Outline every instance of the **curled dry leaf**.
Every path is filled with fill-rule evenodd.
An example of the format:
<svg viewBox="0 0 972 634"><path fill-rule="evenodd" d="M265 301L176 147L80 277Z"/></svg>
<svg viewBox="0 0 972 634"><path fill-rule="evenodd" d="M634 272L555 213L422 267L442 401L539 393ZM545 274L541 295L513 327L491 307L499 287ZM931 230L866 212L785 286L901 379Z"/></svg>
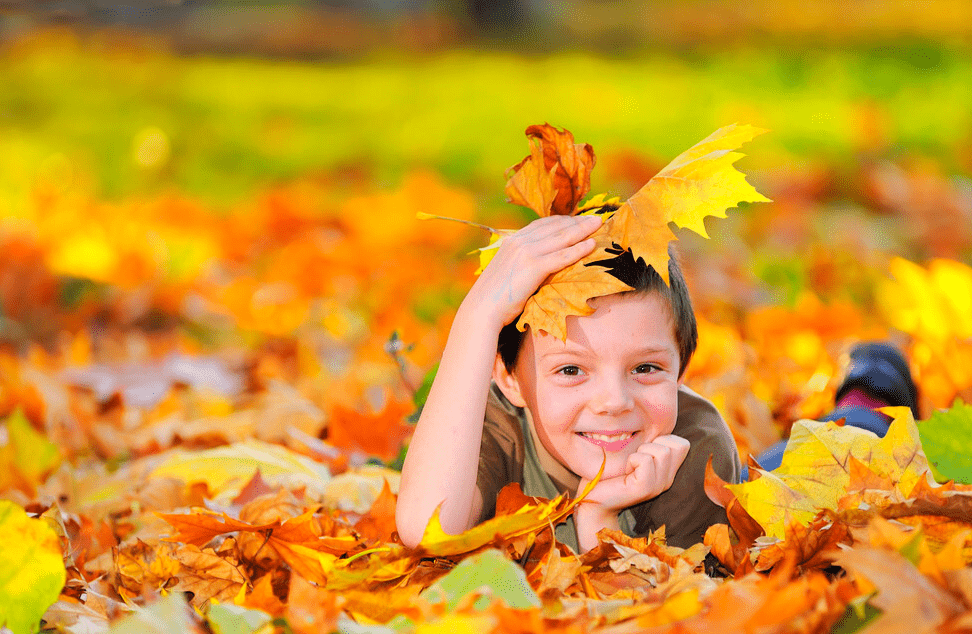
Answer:
<svg viewBox="0 0 972 634"><path fill-rule="evenodd" d="M539 216L558 215L575 215L579 201L590 191L590 173L596 161L592 147L588 144L575 144L572 133L547 124L529 126L526 132L532 153L507 171L514 174L509 178L505 190L510 202L533 209Z"/></svg>

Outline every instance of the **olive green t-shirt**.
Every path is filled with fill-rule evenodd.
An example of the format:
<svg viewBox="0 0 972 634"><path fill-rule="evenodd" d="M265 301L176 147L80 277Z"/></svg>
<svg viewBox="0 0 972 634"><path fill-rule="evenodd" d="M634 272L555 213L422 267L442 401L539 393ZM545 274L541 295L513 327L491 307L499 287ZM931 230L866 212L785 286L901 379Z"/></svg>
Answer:
<svg viewBox="0 0 972 634"><path fill-rule="evenodd" d="M678 392L678 416L673 433L690 441L690 449L670 488L654 498L625 509L619 516L619 525L628 536L644 536L664 525L669 545L686 548L701 541L707 528L715 523L727 523L725 510L711 501L704 492L705 465L712 454L714 471L726 482L739 482L741 468L738 452L729 429L714 405L683 385ZM564 492L575 496L578 477L550 456L537 439L526 411L511 404L493 383L488 399L480 456L477 484L484 500L479 523L494 516L496 498L502 487L514 482L519 483L527 495L550 498ZM558 538L577 550L577 538L572 519L557 529Z"/></svg>

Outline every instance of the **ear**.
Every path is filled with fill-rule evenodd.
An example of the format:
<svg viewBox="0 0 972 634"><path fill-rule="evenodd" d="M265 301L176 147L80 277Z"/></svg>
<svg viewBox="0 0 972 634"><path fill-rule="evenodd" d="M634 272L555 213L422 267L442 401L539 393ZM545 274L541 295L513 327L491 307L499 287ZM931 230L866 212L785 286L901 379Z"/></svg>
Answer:
<svg viewBox="0 0 972 634"><path fill-rule="evenodd" d="M519 382L514 373L508 372L501 356L497 354L494 360L492 379L510 403L517 407L525 407L526 403L523 397Z"/></svg>

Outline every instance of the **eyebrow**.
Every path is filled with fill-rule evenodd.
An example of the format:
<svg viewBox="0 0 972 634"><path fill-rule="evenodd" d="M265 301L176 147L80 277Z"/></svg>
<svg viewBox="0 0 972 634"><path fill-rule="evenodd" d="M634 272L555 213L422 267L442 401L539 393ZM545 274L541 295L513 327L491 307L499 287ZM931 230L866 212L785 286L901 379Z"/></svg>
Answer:
<svg viewBox="0 0 972 634"><path fill-rule="evenodd" d="M592 352L586 348L568 348L547 352L539 356L540 360L546 359L550 357L565 356L587 356ZM638 349L632 352L632 356L648 356L658 354L672 355L674 357L678 357L678 350L667 347L655 347L650 346Z"/></svg>

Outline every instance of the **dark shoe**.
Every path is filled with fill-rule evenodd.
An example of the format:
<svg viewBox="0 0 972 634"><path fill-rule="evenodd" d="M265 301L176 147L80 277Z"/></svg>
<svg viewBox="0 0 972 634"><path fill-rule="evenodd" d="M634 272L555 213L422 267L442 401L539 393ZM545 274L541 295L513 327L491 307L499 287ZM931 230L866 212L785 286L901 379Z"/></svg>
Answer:
<svg viewBox="0 0 972 634"><path fill-rule="evenodd" d="M858 389L893 406L905 406L911 408L916 420L919 418L917 389L911 375L907 361L898 349L888 344L880 343L864 343L854 347L850 354L851 362L847 376L836 392L835 400L838 404L844 396L853 389Z"/></svg>

